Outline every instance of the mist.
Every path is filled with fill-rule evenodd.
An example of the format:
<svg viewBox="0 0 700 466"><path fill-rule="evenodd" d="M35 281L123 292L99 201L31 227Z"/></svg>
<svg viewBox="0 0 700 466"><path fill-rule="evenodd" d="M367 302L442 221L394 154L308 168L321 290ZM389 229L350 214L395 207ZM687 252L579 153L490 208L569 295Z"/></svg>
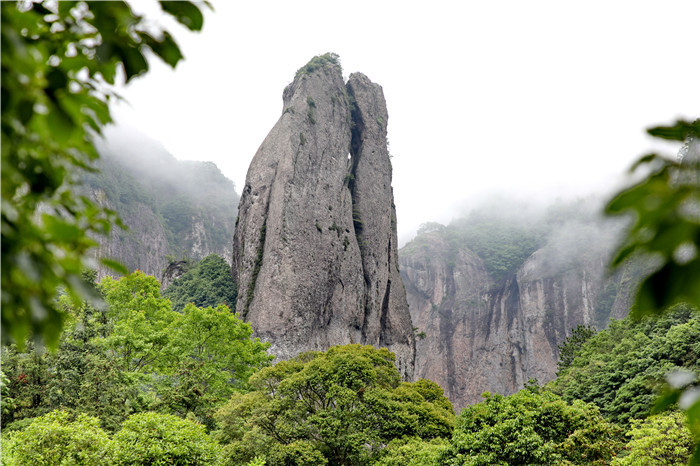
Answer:
<svg viewBox="0 0 700 466"><path fill-rule="evenodd" d="M609 201L609 196L600 194L567 199L559 198L548 201L540 199L516 198L504 193L489 196L484 196L463 207L459 215L444 225L434 222L426 222L418 229L417 238L436 231L481 256L488 264L493 263L499 279L516 270L531 254L538 254L546 276L555 276L590 261L598 261L605 268L619 245L630 219L626 217L609 217L604 214L604 206ZM508 271L502 269L510 267Z"/></svg>

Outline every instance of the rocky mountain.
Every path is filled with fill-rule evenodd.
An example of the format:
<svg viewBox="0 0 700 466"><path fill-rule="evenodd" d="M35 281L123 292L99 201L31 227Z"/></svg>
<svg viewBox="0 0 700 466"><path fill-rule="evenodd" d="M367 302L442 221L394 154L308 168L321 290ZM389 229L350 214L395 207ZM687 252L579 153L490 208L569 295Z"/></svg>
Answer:
<svg viewBox="0 0 700 466"><path fill-rule="evenodd" d="M336 55L327 54L315 58L299 71L283 93L283 113L260 147L251 163L241 197L233 247L233 275L238 284L237 310L254 328L257 336L271 343L271 352L285 359L307 350L323 350L335 344L360 343L387 348L396 354L398 366L405 378L411 378L414 361L414 337L404 289L398 270L396 221L391 182L391 166L386 140L387 110L381 87L359 73L353 73L345 84Z"/></svg>
<svg viewBox="0 0 700 466"><path fill-rule="evenodd" d="M618 226L601 224L592 217L560 219L544 227L543 219L532 219L528 225L516 227L476 215L448 227L433 226L407 245L400 252L401 275L405 284L413 323L422 338L417 338L415 378L428 378L440 384L456 408L480 401L482 392L509 394L517 392L532 377L543 383L553 379L557 369L558 347L578 324L604 328L610 318L623 318L627 313L630 294L640 274L632 265L620 274L609 275L606 268ZM569 206L574 216L581 214L576 206Z"/></svg>
<svg viewBox="0 0 700 466"><path fill-rule="evenodd" d="M99 257L108 257L120 261L131 271L138 269L160 278L169 263L182 258L199 260L213 253L231 260L231 241L239 197L231 180L227 179L212 162L178 161L158 143L134 130L121 127L111 127L97 145L101 156L98 166L99 172L87 174L84 186L86 193L101 204L117 211L127 229L113 228L109 238L98 238L99 247L96 253ZM109 270L100 269L99 275L109 274Z"/></svg>

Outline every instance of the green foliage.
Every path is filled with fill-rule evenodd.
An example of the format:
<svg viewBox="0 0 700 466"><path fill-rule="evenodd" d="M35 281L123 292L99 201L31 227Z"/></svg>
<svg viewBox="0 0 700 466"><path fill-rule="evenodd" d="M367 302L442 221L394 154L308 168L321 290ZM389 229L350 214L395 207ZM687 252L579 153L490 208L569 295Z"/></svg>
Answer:
<svg viewBox="0 0 700 466"><path fill-rule="evenodd" d="M245 388L249 376L272 359L266 352L268 345L252 339L251 326L243 322L224 305L202 308L188 303L181 314L172 310L169 300L160 297L158 280L139 271L118 280L106 277L100 285L110 306L108 317L114 321L112 334L104 339L104 345L120 358L122 371L141 373L153 378L156 382L157 408L183 416L191 412L208 425L212 425L211 417L215 409L231 396L234 390Z"/></svg>
<svg viewBox="0 0 700 466"><path fill-rule="evenodd" d="M107 103L115 96L110 86L114 84L118 69L124 69L126 82L148 70L145 55L149 49L173 67L183 57L168 31L159 31L154 37L152 23L147 28L143 18L134 14L125 2L76 3L47 1L34 3L3 2L1 7L2 115L1 151L2 155L2 339L23 345L27 336L32 335L53 347L57 345L64 318L54 301L59 287L63 288L76 300L95 298L81 283L80 274L90 263L89 251L96 243L93 236L108 233L116 218L114 213L75 193L76 178L98 157L93 144L94 138L111 119ZM189 10L177 17L183 22L200 10L189 2Z"/></svg>
<svg viewBox="0 0 700 466"><path fill-rule="evenodd" d="M0 400L1 410L2 416L6 416L10 414L14 411L15 407L14 399L11 396L9 386L9 380L3 371L0 370Z"/></svg>
<svg viewBox="0 0 700 466"><path fill-rule="evenodd" d="M315 102L312 97L308 96L307 98L308 110L307 115L307 119L311 124L315 124L316 122L314 115L314 110L316 106Z"/></svg>
<svg viewBox="0 0 700 466"><path fill-rule="evenodd" d="M112 447L110 439L100 427L99 419L83 413L76 415L72 415L65 411L55 411L37 418L24 430L12 434L3 445L3 464L12 465L64 465L74 464L99 466L112 464Z"/></svg>
<svg viewBox="0 0 700 466"><path fill-rule="evenodd" d="M605 417L616 423L625 424L648 415L654 403L665 375L672 370L682 368L697 371L700 352L700 315L687 306L678 306L663 317L654 319L646 318L638 321L629 317L619 321L611 321L610 326L592 337L581 346L570 366L561 371L557 380L550 384L551 389L570 401L576 399L596 403Z"/></svg>
<svg viewBox="0 0 700 466"><path fill-rule="evenodd" d="M109 307L107 317L113 322L113 331L104 341L104 346L119 357L121 370L128 372L144 372L161 369L167 365L168 354L167 349L171 341L172 327L178 315L172 311L170 301L160 296L160 284L157 279L139 271L118 280L106 276L99 285Z"/></svg>
<svg viewBox="0 0 700 466"><path fill-rule="evenodd" d="M214 464L218 461L219 448L215 441L206 434L204 427L186 419L182 419L172 415L145 412L133 415L124 422L121 430L114 435L114 463L118 465L188 465L192 464L203 465Z"/></svg>
<svg viewBox="0 0 700 466"><path fill-rule="evenodd" d="M582 345L597 333L595 327L579 325L574 329L572 329L571 335L558 347L559 353L559 359L557 363L557 374L559 374L565 369L570 366L577 355L580 351Z"/></svg>
<svg viewBox="0 0 700 466"><path fill-rule="evenodd" d="M639 289L631 313L635 317L663 312L668 307L681 302L686 302L700 308L700 287L697 282L700 275L700 215L700 154L686 156L680 161L663 158L656 154L650 154L637 161L631 169L646 165L651 166L651 173L637 184L619 193L607 206L607 212L612 215L634 213L636 218L612 263L617 268L628 258L635 254L652 255L661 261L661 266L645 279ZM700 119L692 123L678 121L674 126L652 128L647 131L651 135L672 140L687 141L687 151L698 150L696 146L700 143Z"/></svg>
<svg viewBox="0 0 700 466"><path fill-rule="evenodd" d="M508 397L486 393L483 402L466 407L458 418L450 446L441 454L439 464L452 465L558 464L607 464L621 444L617 439L620 430L604 420L596 406L578 401L568 404L557 395L530 387Z"/></svg>
<svg viewBox="0 0 700 466"><path fill-rule="evenodd" d="M440 465L438 461L442 452L450 445L447 440L440 438L433 439L428 441L417 438L407 438L395 439L389 442L387 446L382 452L378 460L373 462L373 466L417 466Z"/></svg>
<svg viewBox="0 0 700 466"><path fill-rule="evenodd" d="M289 458L289 451L301 451L311 464L322 456L330 464L363 464L376 457L390 440L407 436L429 439L449 437L454 419L451 405L435 383L423 380L413 383L400 383L400 376L394 365L394 355L385 349L378 350L368 346L349 345L332 348L325 353L309 352L262 370L250 378L252 392L245 394L237 394L215 415L219 426L218 438L224 445L225 455L235 462L250 461L255 454L261 454L272 464L305 464L301 463L278 463L278 458Z"/></svg>
<svg viewBox="0 0 700 466"><path fill-rule="evenodd" d="M624 456L613 460L611 466L628 466L657 464L662 465L687 465L692 454L693 440L682 413L672 412L661 415L653 416L646 419L633 421L629 430L626 435L631 438L625 449L628 453Z"/></svg>
<svg viewBox="0 0 700 466"><path fill-rule="evenodd" d="M97 145L101 157L97 166L101 172L87 174L83 177L85 194L91 192L104 192L106 199L130 229L119 234L125 253L125 265L130 272L139 268L140 250L145 252L144 245L139 244L139 234L150 228L163 230L167 239L169 256L182 257L192 254L194 230L210 250L218 251L227 248L230 240L228 232L234 227L238 198L233 182L226 178L212 162L178 161L161 146L146 138L129 133L123 136L118 132ZM133 142L128 145L122 143L124 138ZM151 225L144 225L144 221L151 221Z"/></svg>
<svg viewBox="0 0 700 466"><path fill-rule="evenodd" d="M201 308L188 304L170 331L171 341L166 351L170 357L170 364L162 373L172 376L164 379L160 382L158 391L162 401L161 406L167 407L169 411L183 416L191 412L209 426L213 426L213 412L228 399L235 391L247 388L247 381L253 373L269 364L274 357L267 354L268 345L252 338L253 331L249 324L243 322L225 306Z"/></svg>
<svg viewBox="0 0 700 466"><path fill-rule="evenodd" d="M70 316L66 330L63 332L57 352L36 351L31 343L27 352L19 352L13 344L2 349L3 368L8 376L9 397L16 401L12 410L2 412L2 428L21 428L27 419L45 414L56 409L66 409L75 412L84 412L99 417L104 427L113 431L130 413L144 408L146 402L139 393L136 379L118 370L119 362L115 355L104 351L99 342L107 333L109 325L105 318L105 314L86 304L76 308L72 307L69 300L63 299L65 314Z"/></svg>
<svg viewBox="0 0 700 466"><path fill-rule="evenodd" d="M327 53L322 55L316 56L310 60L307 64L298 70L295 75L295 78L305 75L309 75L319 70L322 70L329 66L336 66L341 67L339 57L336 53Z"/></svg>
<svg viewBox="0 0 700 466"><path fill-rule="evenodd" d="M272 358L266 351L269 345L253 339L251 326L243 322L225 306L199 308L189 303L181 313L173 311L168 300L160 296L158 280L139 272L116 280L107 276L99 286L110 308L103 312L86 305L76 308L71 307L70 300L64 299L65 313L70 316L68 329L63 334L56 353L41 351L19 352L13 345L2 349L3 370L7 376L8 398L15 399L14 408L2 414L2 427L21 427L24 419L39 416L58 408L99 416L104 428L113 431L131 414L149 409L182 416L193 416L208 427L213 427L213 413L237 390L246 390L248 377L260 368L269 364Z"/></svg>
<svg viewBox="0 0 700 466"><path fill-rule="evenodd" d="M229 265L218 255L213 254L206 257L178 278L173 281L163 293L163 297L171 299L172 309L179 312L183 310L186 304L193 303L199 307L215 307L219 305L227 305L231 310L235 308L237 293L236 285L233 281Z"/></svg>

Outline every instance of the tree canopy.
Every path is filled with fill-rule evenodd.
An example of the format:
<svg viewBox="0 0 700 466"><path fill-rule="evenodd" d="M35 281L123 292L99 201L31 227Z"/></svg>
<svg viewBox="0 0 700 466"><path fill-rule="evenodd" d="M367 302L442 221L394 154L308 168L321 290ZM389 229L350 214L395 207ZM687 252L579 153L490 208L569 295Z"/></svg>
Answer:
<svg viewBox="0 0 700 466"><path fill-rule="evenodd" d="M252 392L236 395L215 415L220 427L219 439L224 445L224 454L235 462L250 461L256 455L261 455L272 464L355 464L364 464L378 457L389 440L415 436L421 439L447 438L450 434L454 419L452 407L439 386L427 380L420 380L414 383L401 383L399 373L394 364L394 355L385 349L378 350L368 346L348 345L330 348L327 352L309 352L287 361L282 361L253 375L250 380Z"/></svg>
<svg viewBox="0 0 700 466"><path fill-rule="evenodd" d="M576 400L569 404L555 394L532 386L510 396L485 394L483 402L466 407L458 418L450 445L440 456L438 464L475 466L529 464L606 464L621 446L617 440L619 429L605 420L600 414L596 406Z"/></svg>
<svg viewBox="0 0 700 466"><path fill-rule="evenodd" d="M151 409L183 417L192 416L209 428L214 427L213 413L237 391L247 391L250 375L270 363L273 357L267 354L268 345L252 338L252 329L225 306L199 308L189 303L181 313L172 310L170 301L160 296L158 280L139 271L118 280L106 276L97 286L109 308L102 313L87 303L75 308L68 298L62 300L63 310L70 317L56 352L41 351L30 344L27 351L20 351L14 344L2 348L3 370L7 379L6 394L15 405L8 410L3 399L2 426L22 425L23 420L43 415L55 409L64 409L98 416L104 429L114 430L131 414Z"/></svg>
<svg viewBox="0 0 700 466"><path fill-rule="evenodd" d="M180 311L189 303L193 303L197 306L202 307L225 305L231 309L235 309L237 293L236 285L231 276L230 267L222 257L213 254L206 257L188 270L181 276L173 281L162 295L172 300L173 310Z"/></svg>

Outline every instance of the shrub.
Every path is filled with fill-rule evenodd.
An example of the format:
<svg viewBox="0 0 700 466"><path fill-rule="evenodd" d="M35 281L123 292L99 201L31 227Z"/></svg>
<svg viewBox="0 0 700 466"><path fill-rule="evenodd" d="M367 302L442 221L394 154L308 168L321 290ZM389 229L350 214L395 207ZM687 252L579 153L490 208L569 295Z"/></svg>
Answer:
<svg viewBox="0 0 700 466"><path fill-rule="evenodd" d="M146 412L133 415L122 424L122 428L114 437L114 455L115 465L186 465L194 464L201 465L215 464L219 455L219 445L206 434L204 427L188 420L171 415Z"/></svg>
<svg viewBox="0 0 700 466"><path fill-rule="evenodd" d="M90 466L107 465L112 464L111 454L112 450L110 441L107 435L100 427L100 421L96 418L83 413L75 415L65 411L55 411L37 418L25 429L12 435L9 439L3 439L3 464L14 465L50 465L77 464ZM8 457L6 447L10 453Z"/></svg>

